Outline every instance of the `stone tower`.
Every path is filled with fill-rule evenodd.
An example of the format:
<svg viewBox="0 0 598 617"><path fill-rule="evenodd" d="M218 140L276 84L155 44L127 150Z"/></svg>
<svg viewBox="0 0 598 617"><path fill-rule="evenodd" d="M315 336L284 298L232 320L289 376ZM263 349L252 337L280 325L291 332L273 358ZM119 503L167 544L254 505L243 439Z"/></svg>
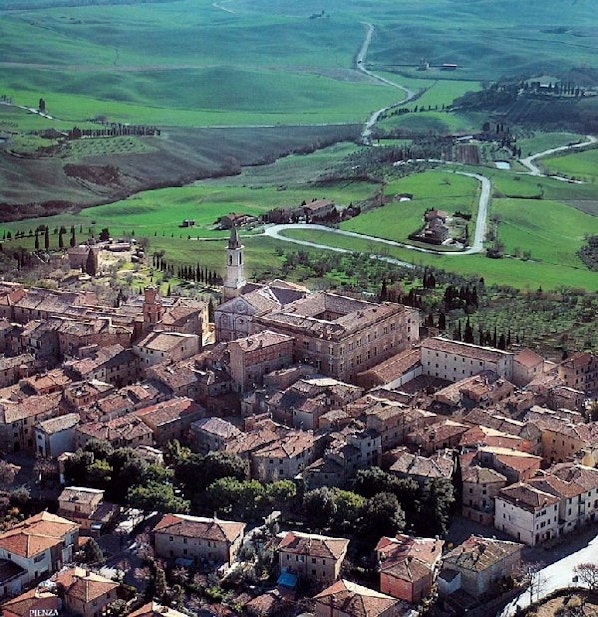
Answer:
<svg viewBox="0 0 598 617"><path fill-rule="evenodd" d="M226 301L239 295L242 288L246 285L246 281L244 273L244 258L243 253L244 247L240 242L237 226L233 225L227 247L227 263L226 276L223 288L223 300Z"/></svg>
<svg viewBox="0 0 598 617"><path fill-rule="evenodd" d="M144 289L143 315L144 329L148 329L152 327L162 319L163 313L163 308L161 299L157 288L153 286L149 286Z"/></svg>

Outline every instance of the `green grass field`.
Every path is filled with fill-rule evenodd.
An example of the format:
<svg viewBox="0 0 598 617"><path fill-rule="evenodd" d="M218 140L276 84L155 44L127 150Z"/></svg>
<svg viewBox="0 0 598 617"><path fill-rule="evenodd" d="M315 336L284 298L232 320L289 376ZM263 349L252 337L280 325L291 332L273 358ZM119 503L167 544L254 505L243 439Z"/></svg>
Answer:
<svg viewBox="0 0 598 617"><path fill-rule="evenodd" d="M550 173L577 179L587 183L594 184L598 179L598 149L594 149L583 152L578 152L555 157L545 158L541 159L540 164Z"/></svg>
<svg viewBox="0 0 598 617"><path fill-rule="evenodd" d="M523 156L545 151L549 149L563 146L581 141L585 141L585 136L573 133L563 132L547 133L537 132L532 137L518 138L517 143L521 150Z"/></svg>
<svg viewBox="0 0 598 617"><path fill-rule="evenodd" d="M352 251L359 251L369 254L389 255L398 259L423 266L427 265L456 272L469 277L483 277L488 284L509 285L523 290L528 289L535 290L539 285L546 289L558 288L565 283L567 286L583 288L594 291L598 291L598 273L592 272L573 266L566 266L507 258L499 259L490 259L484 256L429 255L383 245L377 246L375 242L340 236L330 233L299 230L290 230L284 233L290 237L342 248Z"/></svg>
<svg viewBox="0 0 598 617"><path fill-rule="evenodd" d="M342 229L402 242L409 242L408 235L419 230L423 224L423 216L426 210L434 208L444 210L451 214L457 210L474 215L471 224L473 229L477 209L478 183L472 178L441 172L424 172L389 183L385 188L385 195L391 197L401 194L414 194L411 201L394 201L384 206L370 210L341 224Z"/></svg>

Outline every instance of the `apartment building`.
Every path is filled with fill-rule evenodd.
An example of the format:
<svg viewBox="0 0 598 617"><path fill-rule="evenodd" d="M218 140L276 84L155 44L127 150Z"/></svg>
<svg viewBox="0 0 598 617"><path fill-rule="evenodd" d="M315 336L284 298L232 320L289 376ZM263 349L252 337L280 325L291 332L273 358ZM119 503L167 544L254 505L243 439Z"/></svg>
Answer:
<svg viewBox="0 0 598 617"><path fill-rule="evenodd" d="M493 371L504 379L511 380L514 354L501 350L447 339L440 337L432 337L421 342L421 362L423 369L423 374L453 382L476 375L482 371Z"/></svg>

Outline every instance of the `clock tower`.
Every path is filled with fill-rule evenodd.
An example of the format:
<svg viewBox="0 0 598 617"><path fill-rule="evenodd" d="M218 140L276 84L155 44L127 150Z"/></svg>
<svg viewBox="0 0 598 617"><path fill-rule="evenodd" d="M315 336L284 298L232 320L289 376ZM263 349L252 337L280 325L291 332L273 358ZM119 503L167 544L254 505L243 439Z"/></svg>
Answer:
<svg viewBox="0 0 598 617"><path fill-rule="evenodd" d="M244 258L243 253L244 247L240 242L237 226L233 225L227 247L227 258L226 277L223 288L223 300L226 301L241 294L241 290L247 283L244 273Z"/></svg>

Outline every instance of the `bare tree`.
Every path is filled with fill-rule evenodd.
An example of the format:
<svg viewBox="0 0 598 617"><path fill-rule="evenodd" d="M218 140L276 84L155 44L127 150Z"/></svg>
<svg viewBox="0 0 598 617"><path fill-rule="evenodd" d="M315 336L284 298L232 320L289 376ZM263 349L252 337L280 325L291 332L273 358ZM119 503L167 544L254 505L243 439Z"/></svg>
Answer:
<svg viewBox="0 0 598 617"><path fill-rule="evenodd" d="M598 564L589 562L585 563L581 563L576 566L573 571L580 581L584 583L589 589L593 591L598 589Z"/></svg>
<svg viewBox="0 0 598 617"><path fill-rule="evenodd" d="M543 571L544 566L545 564L541 562L529 562L521 565L516 574L516 580L520 586L526 588L530 595L530 602L532 603L540 598L546 588L547 578Z"/></svg>

